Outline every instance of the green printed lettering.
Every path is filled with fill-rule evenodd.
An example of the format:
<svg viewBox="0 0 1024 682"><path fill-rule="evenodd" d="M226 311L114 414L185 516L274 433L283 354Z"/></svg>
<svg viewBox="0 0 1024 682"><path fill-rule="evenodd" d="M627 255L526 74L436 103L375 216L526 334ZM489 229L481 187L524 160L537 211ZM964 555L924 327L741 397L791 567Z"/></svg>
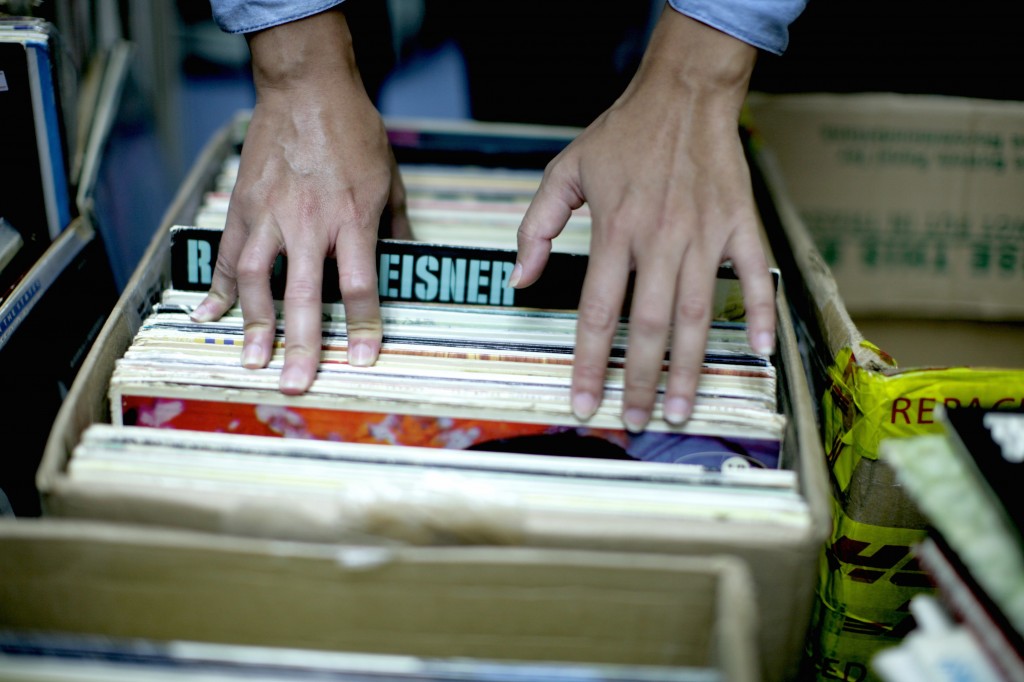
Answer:
<svg viewBox="0 0 1024 682"><path fill-rule="evenodd" d="M971 222L970 217L966 214L955 215L949 212L941 212L926 215L924 221L927 234L935 236L964 237L969 236Z"/></svg>
<svg viewBox="0 0 1024 682"><path fill-rule="evenodd" d="M873 214L857 211L815 209L801 211L801 216L811 233L817 237L827 234L847 237L857 234L876 234L879 230L880 219Z"/></svg>
<svg viewBox="0 0 1024 682"><path fill-rule="evenodd" d="M906 212L893 212L887 216L887 221L890 231L894 233L909 232L913 231L913 215Z"/></svg>
<svg viewBox="0 0 1024 682"><path fill-rule="evenodd" d="M928 159L924 154L906 149L880 149L876 154L875 158L878 164L889 166L906 166L922 170L926 170L929 164Z"/></svg>
<svg viewBox="0 0 1024 682"><path fill-rule="evenodd" d="M979 242L975 242L972 246L971 266L974 271L987 272L990 267L991 257L990 248L987 243Z"/></svg>
<svg viewBox="0 0 1024 682"><path fill-rule="evenodd" d="M1015 244L1004 244L999 248L998 263L999 269L1004 272L1012 272L1017 269L1018 257L1018 250Z"/></svg>
<svg viewBox="0 0 1024 682"><path fill-rule="evenodd" d="M948 267L948 256L945 241L938 241L934 243L935 249L935 254L934 267L935 271L941 273L946 271Z"/></svg>
<svg viewBox="0 0 1024 682"><path fill-rule="evenodd" d="M863 150L855 148L844 148L837 151L837 155L840 163L851 165L864 165L866 161L866 157Z"/></svg>
<svg viewBox="0 0 1024 682"><path fill-rule="evenodd" d="M1002 172L1005 168L1006 163L1002 155L979 155L967 153L960 154L956 153L938 153L937 159L940 166L953 168L986 169Z"/></svg>
<svg viewBox="0 0 1024 682"><path fill-rule="evenodd" d="M879 244L874 240L867 240L861 244L863 248L862 259L863 265L869 268L874 268L878 266L879 260Z"/></svg>
<svg viewBox="0 0 1024 682"><path fill-rule="evenodd" d="M822 257L828 266L835 266L840 260L840 244L839 240L830 239L817 242L818 247Z"/></svg>
<svg viewBox="0 0 1024 682"><path fill-rule="evenodd" d="M1024 239L1024 218L1017 216L1005 214L997 214L995 215L986 215L982 222L982 231L987 235L1000 238L1017 240Z"/></svg>

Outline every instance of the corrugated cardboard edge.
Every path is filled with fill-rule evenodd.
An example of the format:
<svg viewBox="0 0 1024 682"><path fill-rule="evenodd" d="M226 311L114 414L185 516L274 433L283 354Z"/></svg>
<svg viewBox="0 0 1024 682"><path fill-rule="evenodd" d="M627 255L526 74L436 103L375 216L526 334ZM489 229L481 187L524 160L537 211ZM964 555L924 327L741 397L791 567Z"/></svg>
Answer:
<svg viewBox="0 0 1024 682"><path fill-rule="evenodd" d="M756 152L757 163L763 174L764 180L780 218L780 222L797 268L804 280L814 308L819 328L825 330L825 341L828 345L828 356L833 359L845 348L855 349L858 363L865 368L881 370L892 367L869 345L865 345L865 339L856 326L842 302L836 281L804 224L797 209L790 198L778 163L771 150L762 146Z"/></svg>

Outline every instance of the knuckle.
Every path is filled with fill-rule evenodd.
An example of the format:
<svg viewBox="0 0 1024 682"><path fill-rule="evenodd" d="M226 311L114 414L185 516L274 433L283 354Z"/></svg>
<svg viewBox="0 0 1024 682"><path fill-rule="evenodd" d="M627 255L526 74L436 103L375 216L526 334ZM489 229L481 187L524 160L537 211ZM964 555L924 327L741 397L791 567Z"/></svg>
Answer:
<svg viewBox="0 0 1024 682"><path fill-rule="evenodd" d="M665 315L659 314L652 311L642 310L635 310L630 313L629 324L631 333L644 338L648 338L666 334L669 326L669 322Z"/></svg>
<svg viewBox="0 0 1024 682"><path fill-rule="evenodd" d="M376 275L366 271L359 270L357 271L350 270L341 273L339 276L339 284L345 298L351 299L354 298L362 299L371 297L377 295L377 280Z"/></svg>
<svg viewBox="0 0 1024 682"><path fill-rule="evenodd" d="M265 193L258 183L236 182L231 195L229 206L229 211L233 213L237 212L240 215L245 215L247 207L252 207L260 205L264 199Z"/></svg>
<svg viewBox="0 0 1024 682"><path fill-rule="evenodd" d="M238 280L243 281L257 281L269 278L269 267L254 253L250 252L246 253L244 252L239 258L235 268L235 272ZM224 268L231 269L228 265L224 264Z"/></svg>
<svg viewBox="0 0 1024 682"><path fill-rule="evenodd" d="M581 301L578 311L578 325L582 332L593 334L610 334L619 322L620 312L604 300Z"/></svg>
<svg viewBox="0 0 1024 682"><path fill-rule="evenodd" d="M708 301L692 297L682 297L677 303L675 307L675 318L684 324L702 322L708 319L710 315L710 305Z"/></svg>
<svg viewBox="0 0 1024 682"><path fill-rule="evenodd" d="M563 155L558 154L545 165L543 173L543 180L546 181L552 180L556 178L563 172L562 169L564 167L563 160Z"/></svg>
<svg viewBox="0 0 1024 682"><path fill-rule="evenodd" d="M288 283L285 291L284 300L288 303L294 302L301 303L319 303L321 299L321 288L311 281L306 279L297 279Z"/></svg>

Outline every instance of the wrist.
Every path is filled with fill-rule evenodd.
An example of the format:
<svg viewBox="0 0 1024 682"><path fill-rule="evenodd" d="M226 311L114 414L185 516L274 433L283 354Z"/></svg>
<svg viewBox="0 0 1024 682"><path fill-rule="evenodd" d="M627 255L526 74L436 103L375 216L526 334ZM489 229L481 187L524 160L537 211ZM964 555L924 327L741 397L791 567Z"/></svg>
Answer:
<svg viewBox="0 0 1024 682"><path fill-rule="evenodd" d="M670 92L675 96L697 97L713 106L721 105L735 110L737 115L745 97L757 55L755 47L666 6L655 28L634 82L653 84Z"/></svg>
<svg viewBox="0 0 1024 682"><path fill-rule="evenodd" d="M335 8L301 19L276 26L247 35L252 61L253 79L259 94L275 91L291 92L309 87L314 89L339 79L359 80L352 43L352 39L344 13Z"/></svg>

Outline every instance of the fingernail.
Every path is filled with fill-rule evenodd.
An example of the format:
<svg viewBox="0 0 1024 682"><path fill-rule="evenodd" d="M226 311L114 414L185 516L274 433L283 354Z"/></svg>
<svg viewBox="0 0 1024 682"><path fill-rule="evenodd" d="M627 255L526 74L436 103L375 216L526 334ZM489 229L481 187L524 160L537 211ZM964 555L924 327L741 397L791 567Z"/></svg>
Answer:
<svg viewBox="0 0 1024 682"><path fill-rule="evenodd" d="M761 332L756 335L754 342L754 351L762 355L771 355L774 348L774 336L768 332Z"/></svg>
<svg viewBox="0 0 1024 682"><path fill-rule="evenodd" d="M666 400L663 407L663 414L666 421L672 424L681 424L687 420L691 414L691 404L687 399L679 397L671 397Z"/></svg>
<svg viewBox="0 0 1024 682"><path fill-rule="evenodd" d="M650 417L647 412L638 408L630 408L624 412L622 419L626 429L632 433L639 433L643 431Z"/></svg>
<svg viewBox="0 0 1024 682"><path fill-rule="evenodd" d="M517 261L510 275L508 281L506 285L508 287L514 288L518 283L521 278L523 269L522 265Z"/></svg>
<svg viewBox="0 0 1024 682"><path fill-rule="evenodd" d="M598 405L596 398L591 393L582 392L573 394L571 401L571 407L573 412L577 419L584 421L588 420L596 412Z"/></svg>
<svg viewBox="0 0 1024 682"><path fill-rule="evenodd" d="M257 342L244 343L242 355L242 365L247 368L252 369L257 369L264 366L264 354L262 346Z"/></svg>
<svg viewBox="0 0 1024 682"><path fill-rule="evenodd" d="M280 379L280 389L283 393L294 394L302 393L308 388L308 383L306 378L297 367L290 366L283 369Z"/></svg>
<svg viewBox="0 0 1024 682"><path fill-rule="evenodd" d="M354 342L349 346L348 353L348 361L350 365L363 367L372 365L375 359L373 350L369 344L365 342Z"/></svg>

